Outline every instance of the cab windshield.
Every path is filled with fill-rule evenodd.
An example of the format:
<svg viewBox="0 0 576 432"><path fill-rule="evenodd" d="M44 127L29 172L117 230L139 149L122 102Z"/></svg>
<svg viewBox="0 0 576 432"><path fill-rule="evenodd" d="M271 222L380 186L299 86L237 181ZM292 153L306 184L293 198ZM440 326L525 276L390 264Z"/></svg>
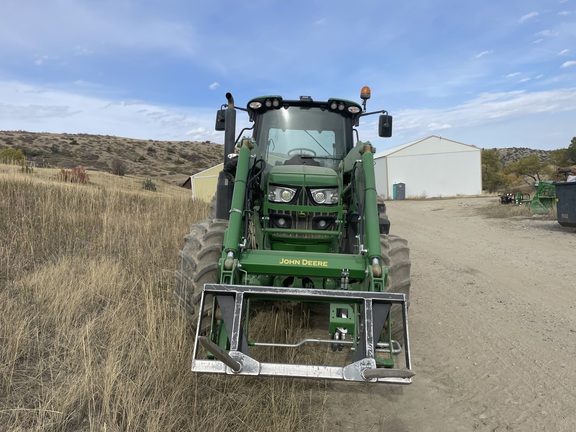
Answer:
<svg viewBox="0 0 576 432"><path fill-rule="evenodd" d="M291 107L268 111L262 115L258 122L256 134L259 146L266 160L273 165L301 162L334 168L346 154L347 141L352 139L345 134L352 128L346 126L350 120L336 113L316 107L305 107L289 106Z"/></svg>

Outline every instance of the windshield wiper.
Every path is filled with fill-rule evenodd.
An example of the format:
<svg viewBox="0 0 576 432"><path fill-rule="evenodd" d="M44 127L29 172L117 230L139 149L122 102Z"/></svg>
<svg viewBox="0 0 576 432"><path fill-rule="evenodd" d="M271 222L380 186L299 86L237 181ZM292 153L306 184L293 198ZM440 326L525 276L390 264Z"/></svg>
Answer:
<svg viewBox="0 0 576 432"><path fill-rule="evenodd" d="M313 135L311 135L309 131L305 130L303 131L312 138L326 153L327 154L331 154L325 148Z"/></svg>

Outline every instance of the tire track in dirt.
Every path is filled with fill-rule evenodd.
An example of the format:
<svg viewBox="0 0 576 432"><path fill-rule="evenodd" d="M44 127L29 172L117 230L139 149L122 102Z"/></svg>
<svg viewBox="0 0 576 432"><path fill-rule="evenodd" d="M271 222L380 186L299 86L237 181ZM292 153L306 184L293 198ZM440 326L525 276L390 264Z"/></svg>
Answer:
<svg viewBox="0 0 576 432"><path fill-rule="evenodd" d="M454 208L455 200L437 201L436 211L428 211L425 233L412 230L415 239L411 239L413 265L415 269L413 298L426 305L426 312L421 315L429 322L431 306L436 305L443 315L433 314L429 333L434 337L425 344L431 349L435 345L443 348L445 360L436 355L424 364L440 364L440 370L434 368L431 372L450 386L452 402L469 410L478 421L473 427L489 430L571 430L572 426L566 414L571 406L576 406L576 398L570 384L575 382L574 372L569 372L573 379L566 380L568 364L574 365L574 344L560 343L548 334L559 321L573 327L573 307L566 306L569 298L574 302L574 293L565 285L553 281L570 269L559 266L542 268L539 256L561 255L562 246L555 243L552 251L548 243L539 244L548 234L527 234L524 229L502 230L496 219L484 219L476 215L465 199ZM543 290L554 286L561 288L555 298ZM401 214L418 219L422 212L407 211ZM412 322L418 321L419 306L412 308ZM543 360L550 361L551 352L557 360L543 368ZM418 352L419 341L412 339L414 351ZM570 338L570 328L565 328L563 337ZM521 265L525 265L528 271L521 271ZM559 405L567 409L558 411Z"/></svg>

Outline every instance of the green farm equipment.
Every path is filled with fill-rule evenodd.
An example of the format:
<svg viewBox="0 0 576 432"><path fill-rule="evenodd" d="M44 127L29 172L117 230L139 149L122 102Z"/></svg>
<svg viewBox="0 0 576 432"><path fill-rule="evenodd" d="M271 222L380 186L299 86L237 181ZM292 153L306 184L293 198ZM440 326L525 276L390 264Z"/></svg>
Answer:
<svg viewBox="0 0 576 432"><path fill-rule="evenodd" d="M556 200L556 191L554 182L550 181L539 181L536 186L536 192L532 198L529 197L525 199L519 198L517 201L519 205L527 205L533 214L543 214L548 213L552 208L553 210Z"/></svg>
<svg viewBox="0 0 576 432"><path fill-rule="evenodd" d="M342 99L315 101L308 96L288 101L279 96L258 97L249 101L246 108L235 107L232 94L226 93L227 101L216 114L216 130L224 131L224 167L219 176L214 218L193 225L180 254L181 262L176 274L175 295L197 320L192 366L194 372L329 379L361 382L411 384L413 375L409 349L408 311L410 284L409 247L404 239L389 234L390 225L383 203L377 197L373 154L375 149L370 142L359 142L357 127L364 116L379 114L378 133L380 137L391 137L392 117L385 111L365 112L371 89L364 87L361 92L362 104ZM274 313L281 308L299 308L307 318L306 335L296 340L269 340L258 331L259 313ZM246 112L253 125L236 136L236 114L238 110ZM284 353L281 359L269 360L270 351ZM321 356L310 355L311 351L320 351Z"/></svg>
<svg viewBox="0 0 576 432"><path fill-rule="evenodd" d="M531 210L532 214L544 214L549 212L554 207L556 200L556 194L555 183L550 181L541 181L535 184L536 191L533 197L530 197L531 194L519 192L500 195L500 204L508 204L525 205Z"/></svg>

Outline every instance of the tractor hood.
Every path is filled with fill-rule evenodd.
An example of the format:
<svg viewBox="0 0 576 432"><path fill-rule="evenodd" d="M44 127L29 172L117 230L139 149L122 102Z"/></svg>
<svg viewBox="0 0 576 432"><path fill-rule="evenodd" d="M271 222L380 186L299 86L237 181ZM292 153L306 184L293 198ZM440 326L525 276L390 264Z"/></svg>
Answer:
<svg viewBox="0 0 576 432"><path fill-rule="evenodd" d="M268 179L269 184L301 186L306 187L333 187L338 186L338 174L331 168L306 165L281 165L272 167Z"/></svg>

